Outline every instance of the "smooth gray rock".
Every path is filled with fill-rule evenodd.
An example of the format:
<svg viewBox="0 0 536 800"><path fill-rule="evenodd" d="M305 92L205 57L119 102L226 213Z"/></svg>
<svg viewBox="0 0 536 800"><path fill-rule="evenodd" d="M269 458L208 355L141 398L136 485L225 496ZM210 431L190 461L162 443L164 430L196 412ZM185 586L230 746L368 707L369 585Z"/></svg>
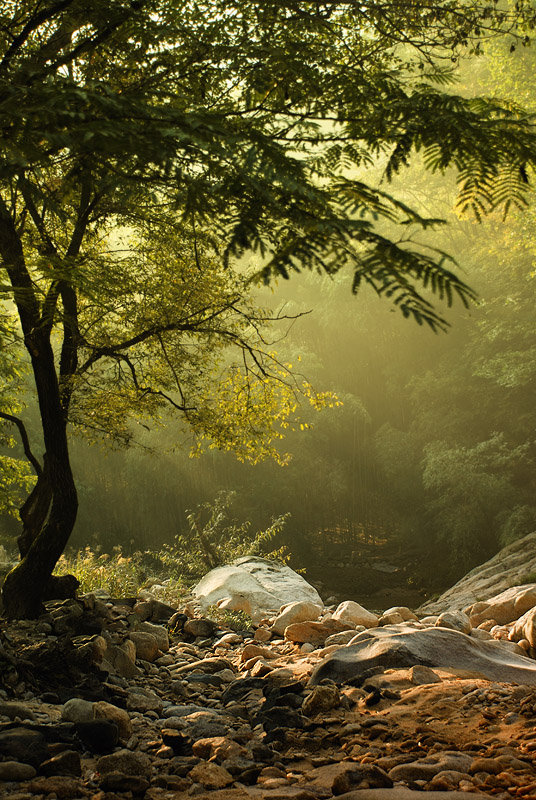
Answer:
<svg viewBox="0 0 536 800"><path fill-rule="evenodd" d="M61 716L62 720L78 723L79 722L85 722L93 720L95 716L93 706L93 702L79 698L72 698L65 703L61 711Z"/></svg>
<svg viewBox="0 0 536 800"><path fill-rule="evenodd" d="M499 648L490 643L474 639L457 631L439 627L419 629L406 624L368 630L358 635L354 644L339 649L325 658L313 671L310 682L314 686L326 677L340 684L359 677L372 667L380 666L386 668L407 668L418 664L437 668L463 670L489 680L513 683L536 685L536 661L513 653L505 648Z"/></svg>

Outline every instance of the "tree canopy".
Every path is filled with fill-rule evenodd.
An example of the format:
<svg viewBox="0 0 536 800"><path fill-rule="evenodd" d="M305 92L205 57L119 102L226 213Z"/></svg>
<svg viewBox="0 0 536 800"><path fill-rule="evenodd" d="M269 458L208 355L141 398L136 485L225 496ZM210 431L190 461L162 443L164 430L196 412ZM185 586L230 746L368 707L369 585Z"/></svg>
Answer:
<svg viewBox="0 0 536 800"><path fill-rule="evenodd" d="M123 421L133 409L155 414L166 401L220 446L242 447L244 423L252 430L243 454L253 455L272 416L262 419L260 400L282 400L273 388L288 385L288 368L278 363L262 333L263 313L247 305L248 283L239 259L253 252L256 278L267 281L303 269L351 273L354 292L365 282L415 320L440 330L446 324L430 300L430 290L450 304L455 296L468 304L475 295L457 275L449 254L416 240L413 232L438 225L387 190L390 179L419 151L429 171L455 169L459 186L458 208L476 213L523 202L536 153L533 120L523 110L490 98L462 97L448 86L459 56L478 51L484 39L506 33L512 46L525 41L536 14L532 3L520 1L510 11L495 3L342 1L266 3L231 0L178 3L174 0L110 0L88 4L79 0L7 0L0 12L0 259L6 278L1 291L16 310L39 401L45 453L41 463L31 454L38 481L22 510L21 564L6 579L3 596L9 614L35 615L51 572L68 539L76 517L76 490L69 462L67 424L73 420L128 436ZM228 414L207 389L207 370L222 370L217 357L228 343L237 345L244 361L219 384ZM362 177L364 167L377 172L372 182ZM287 414L294 408L284 391Z"/></svg>

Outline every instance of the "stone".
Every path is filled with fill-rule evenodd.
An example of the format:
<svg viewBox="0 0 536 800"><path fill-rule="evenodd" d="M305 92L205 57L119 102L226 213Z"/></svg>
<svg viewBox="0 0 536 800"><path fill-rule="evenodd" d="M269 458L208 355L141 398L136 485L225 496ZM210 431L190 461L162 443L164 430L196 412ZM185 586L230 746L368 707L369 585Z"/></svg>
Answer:
<svg viewBox="0 0 536 800"><path fill-rule="evenodd" d="M319 685L314 687L313 691L306 697L302 705L302 711L305 715L310 716L336 708L340 705L340 693L338 687L334 685Z"/></svg>
<svg viewBox="0 0 536 800"><path fill-rule="evenodd" d="M29 764L9 760L7 761L0 762L0 781L23 781L32 779L37 774L35 768Z"/></svg>
<svg viewBox="0 0 536 800"><path fill-rule="evenodd" d="M104 701L98 701L93 704L93 710L95 719L104 719L116 724L118 729L119 737L124 739L128 739L132 733L132 726L130 718L127 711Z"/></svg>
<svg viewBox="0 0 536 800"><path fill-rule="evenodd" d="M498 774L503 771L504 767L499 760L491 758L476 758L471 764L468 770L469 774L475 774L480 772L484 772L490 774Z"/></svg>
<svg viewBox="0 0 536 800"><path fill-rule="evenodd" d="M504 625L516 620L536 605L536 583L518 586L512 586L499 594L489 598L486 602L480 602L472 605L465 609L466 613L470 616L473 626L477 626L486 620L493 619L499 624Z"/></svg>
<svg viewBox="0 0 536 800"><path fill-rule="evenodd" d="M253 644L246 644L244 647L240 655L240 661L244 663L253 658L257 657L267 659L269 660L277 658L277 654L268 648Z"/></svg>
<svg viewBox="0 0 536 800"><path fill-rule="evenodd" d="M183 629L183 633L195 638L201 637L206 638L211 638L215 633L217 626L215 622L206 618L195 618L185 621Z"/></svg>
<svg viewBox="0 0 536 800"><path fill-rule="evenodd" d="M327 677L339 684L360 677L373 667L394 668L406 668L419 665L448 669L461 669L489 680L504 682L536 685L536 662L524 656L519 656L491 642L481 642L457 631L440 627L426 628L414 628L408 623L398 626L386 627L365 631L357 636L354 644L339 649L325 658L313 671L310 682L313 686Z"/></svg>
<svg viewBox="0 0 536 800"><path fill-rule="evenodd" d="M254 640L258 642L267 642L271 640L272 634L271 630L264 627L260 627L255 630Z"/></svg>
<svg viewBox="0 0 536 800"><path fill-rule="evenodd" d="M395 766L388 773L390 778L394 781L413 781L422 780L429 781L436 775L441 772L447 770L455 770L463 773L467 773L473 761L473 757L456 751L444 751L412 762Z"/></svg>
<svg viewBox="0 0 536 800"><path fill-rule="evenodd" d="M0 731L0 754L10 761L17 761L37 767L45 760L49 757L49 753L44 735L40 731L15 726Z"/></svg>
<svg viewBox="0 0 536 800"><path fill-rule="evenodd" d="M193 754L198 757L207 760L213 760L221 764L225 760L234 758L238 756L244 756L248 753L244 747L228 737L221 736L219 737L211 737L197 740L192 747Z"/></svg>
<svg viewBox="0 0 536 800"><path fill-rule="evenodd" d="M450 791L457 788L461 781L470 781L471 779L468 774L455 770L443 770L438 773L428 782L427 787L434 789L445 791Z"/></svg>
<svg viewBox="0 0 536 800"><path fill-rule="evenodd" d="M108 644L105 638L99 635L96 635L91 638L89 643L91 650L93 659L95 663L100 663L105 657Z"/></svg>
<svg viewBox="0 0 536 800"><path fill-rule="evenodd" d="M479 639L483 641L485 640L489 640L493 638L491 634L487 631L479 628L473 628L470 635L474 638Z"/></svg>
<svg viewBox="0 0 536 800"><path fill-rule="evenodd" d="M285 639L297 643L301 644L306 642L318 646L323 645L327 637L346 628L348 624L335 619L327 619L320 622L302 622L289 625L285 630Z"/></svg>
<svg viewBox="0 0 536 800"><path fill-rule="evenodd" d="M458 631L467 635L471 635L472 626L469 617L462 611L447 611L440 614L435 622L435 626L447 628Z"/></svg>
<svg viewBox="0 0 536 800"><path fill-rule="evenodd" d="M114 753L105 755L98 759L97 766L98 771L102 774L113 772L120 772L129 775L139 775L147 778L151 773L151 760L147 754L139 752L133 752L126 749L122 749Z"/></svg>
<svg viewBox="0 0 536 800"><path fill-rule="evenodd" d="M245 666L249 670L252 677L264 677L269 673L273 671L273 667L269 663L263 659L258 658L254 658L247 662ZM307 646L312 648L312 645L302 645L303 648Z"/></svg>
<svg viewBox="0 0 536 800"><path fill-rule="evenodd" d="M234 670L233 663L227 659L219 657L207 657L207 658L194 661L187 664L183 665L178 668L173 670L173 675L177 676L182 675L186 675L190 672L201 672L209 674L213 674L226 669Z"/></svg>
<svg viewBox="0 0 536 800"><path fill-rule="evenodd" d="M169 638L167 630L164 626L152 623L148 621L144 621L139 624L137 630L142 632L146 632L152 634L156 640L160 651L165 652L169 651Z"/></svg>
<svg viewBox="0 0 536 800"><path fill-rule="evenodd" d="M383 618L392 614L396 614L402 617L402 621L418 621L418 617L412 610L405 606L396 606L385 610L382 615Z"/></svg>
<svg viewBox="0 0 536 800"><path fill-rule="evenodd" d="M188 756L192 754L192 743L189 737L184 735L179 731L171 728L164 728L161 732L163 742L166 747L170 747L176 756Z"/></svg>
<svg viewBox="0 0 536 800"><path fill-rule="evenodd" d="M245 611L255 623L280 610L281 606L298 601L309 601L322 607L323 603L317 590L289 567L269 560L253 556L248 556L238 559L228 565L214 569L202 578L200 582L194 587L193 592L202 610L206 610L210 605L217 605L220 600L229 599L228 608Z"/></svg>
<svg viewBox="0 0 536 800"><path fill-rule="evenodd" d="M94 720L94 713L93 702L78 698L72 698L65 703L61 710L61 719L66 721L75 722L84 722Z"/></svg>
<svg viewBox="0 0 536 800"><path fill-rule="evenodd" d="M16 702L4 702L0 701L0 716L5 716L14 721L17 716L21 720L35 720L35 714L26 706L22 703Z"/></svg>
<svg viewBox="0 0 536 800"><path fill-rule="evenodd" d="M234 778L226 769L219 765L211 762L202 762L189 771L188 777L193 781L208 789L222 789L234 782Z"/></svg>
<svg viewBox="0 0 536 800"><path fill-rule="evenodd" d="M73 750L65 750L42 763L39 768L40 773L46 776L65 775L69 776L80 777L82 772L80 756L78 752Z"/></svg>
<svg viewBox="0 0 536 800"><path fill-rule="evenodd" d="M416 685L424 685L441 682L441 678L429 667L421 665L415 665L410 669L409 678L412 683Z"/></svg>
<svg viewBox="0 0 536 800"><path fill-rule="evenodd" d="M118 742L119 737L118 728L116 724L107 719L100 719L76 723L75 728L78 737L90 752L99 754L104 753L108 753L114 749Z"/></svg>
<svg viewBox="0 0 536 800"><path fill-rule="evenodd" d="M465 609L470 614L470 607L478 602L489 602L491 608L485 612L502 624L512 621L520 616L534 604L528 596L526 600L519 601L519 614L514 597L522 590L528 589L529 593L536 591L536 584L523 584L523 577L536 572L536 531L513 542L483 564L473 569L436 600L427 602L417 609L418 614L434 614L449 610ZM500 617L502 608L507 616L512 612L506 612L512 602L513 615L508 618L497 620L492 608L496 606ZM506 594L505 598L497 600L498 594ZM531 603L521 611L523 602ZM473 621L473 625L480 624Z"/></svg>
<svg viewBox="0 0 536 800"><path fill-rule="evenodd" d="M300 622L313 621L317 621L324 607L320 604L309 601L296 601L283 607L275 619L272 626L272 632L280 635L284 634L285 630L289 625Z"/></svg>
<svg viewBox="0 0 536 800"><path fill-rule="evenodd" d="M332 791L334 795L342 795L352 789L367 788L389 788L393 786L393 781L384 770L372 764L365 764L363 765L353 765L337 775L334 780L332 786Z"/></svg>
<svg viewBox="0 0 536 800"><path fill-rule="evenodd" d="M399 624L405 621L401 614L396 611L390 611L392 612L382 614L378 621L378 625L381 626L393 624Z"/></svg>
<svg viewBox="0 0 536 800"><path fill-rule="evenodd" d="M141 659L145 661L152 662L156 660L161 654L156 638L153 634L145 631L132 631L130 634L130 640L134 643L136 652L136 659Z"/></svg>
<svg viewBox="0 0 536 800"><path fill-rule="evenodd" d="M228 733L229 727L227 721L216 717L189 716L182 719L180 725L176 722L176 718L171 718L166 721L170 728L175 726L192 740L224 736Z"/></svg>
<svg viewBox="0 0 536 800"><path fill-rule="evenodd" d="M220 637L214 644L214 647L229 647L241 644L244 638L238 634L233 632L229 632Z"/></svg>
<svg viewBox="0 0 536 800"><path fill-rule="evenodd" d="M536 606L522 615L514 624L510 637L515 642L522 640L526 640L531 648L536 649Z"/></svg>
<svg viewBox="0 0 536 800"><path fill-rule="evenodd" d="M354 626L362 625L366 628L370 628L377 627L379 619L378 616L369 611L355 601L345 601L339 605L333 614L333 618L350 624Z"/></svg>
<svg viewBox="0 0 536 800"><path fill-rule="evenodd" d="M153 711L160 715L163 710L163 703L160 697L155 693L142 687L136 686L128 693L127 700L127 711L137 711L143 713Z"/></svg>
<svg viewBox="0 0 536 800"><path fill-rule="evenodd" d="M342 646L350 643L357 633L365 630L365 626L357 626L356 628L336 633L328 636L323 645L327 647L334 645Z"/></svg>
<svg viewBox="0 0 536 800"><path fill-rule="evenodd" d="M80 781L74 778L67 776L53 776L49 777L43 777L32 780L28 785L28 789L32 794L44 796L55 796L60 800L73 800L81 797L85 793L81 790Z"/></svg>
<svg viewBox="0 0 536 800"><path fill-rule="evenodd" d="M119 675L125 678L134 678L141 674L135 663L136 657L136 647L134 642L129 639L125 639L120 645L112 645L107 648L106 653L106 658L112 665Z"/></svg>
<svg viewBox="0 0 536 800"><path fill-rule="evenodd" d="M133 607L133 612L140 620L145 621L149 620L154 623L163 622L167 623L176 612L175 608L153 597L148 597L138 600Z"/></svg>
<svg viewBox="0 0 536 800"><path fill-rule="evenodd" d="M144 795L150 785L149 781L144 777L140 775L124 773L119 771L111 771L102 775L99 782L102 789L107 792L129 792L135 795Z"/></svg>

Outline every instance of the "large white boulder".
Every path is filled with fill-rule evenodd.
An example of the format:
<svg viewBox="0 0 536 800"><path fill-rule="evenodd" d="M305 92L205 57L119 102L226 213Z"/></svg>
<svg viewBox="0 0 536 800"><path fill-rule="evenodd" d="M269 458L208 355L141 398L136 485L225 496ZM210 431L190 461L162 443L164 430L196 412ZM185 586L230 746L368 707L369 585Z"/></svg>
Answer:
<svg viewBox="0 0 536 800"><path fill-rule="evenodd" d="M229 565L214 569L204 576L194 588L193 592L198 604L204 612L211 605L223 605L226 609L243 611L250 615L255 623L267 616L279 612L281 606L296 602L310 602L323 608L323 602L315 588L288 566L255 556L248 556L237 559Z"/></svg>

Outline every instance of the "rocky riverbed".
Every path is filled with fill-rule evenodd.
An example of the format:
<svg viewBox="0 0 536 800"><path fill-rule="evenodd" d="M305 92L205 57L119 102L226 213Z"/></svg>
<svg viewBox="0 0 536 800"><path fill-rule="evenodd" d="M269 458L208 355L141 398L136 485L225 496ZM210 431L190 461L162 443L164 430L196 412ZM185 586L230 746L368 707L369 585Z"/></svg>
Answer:
<svg viewBox="0 0 536 800"><path fill-rule="evenodd" d="M239 632L223 628L190 607L175 609L147 595L144 599L117 599L87 595L75 600L50 602L39 621L0 622L0 796L16 800L92 798L96 800L174 800L195 796L221 800L319 800L335 797L350 800L411 800L424 790L429 798L536 798L536 672L532 621L536 608L535 584L440 617L424 617L400 606L377 616L353 602L328 609L309 600L293 602L279 613Z"/></svg>

